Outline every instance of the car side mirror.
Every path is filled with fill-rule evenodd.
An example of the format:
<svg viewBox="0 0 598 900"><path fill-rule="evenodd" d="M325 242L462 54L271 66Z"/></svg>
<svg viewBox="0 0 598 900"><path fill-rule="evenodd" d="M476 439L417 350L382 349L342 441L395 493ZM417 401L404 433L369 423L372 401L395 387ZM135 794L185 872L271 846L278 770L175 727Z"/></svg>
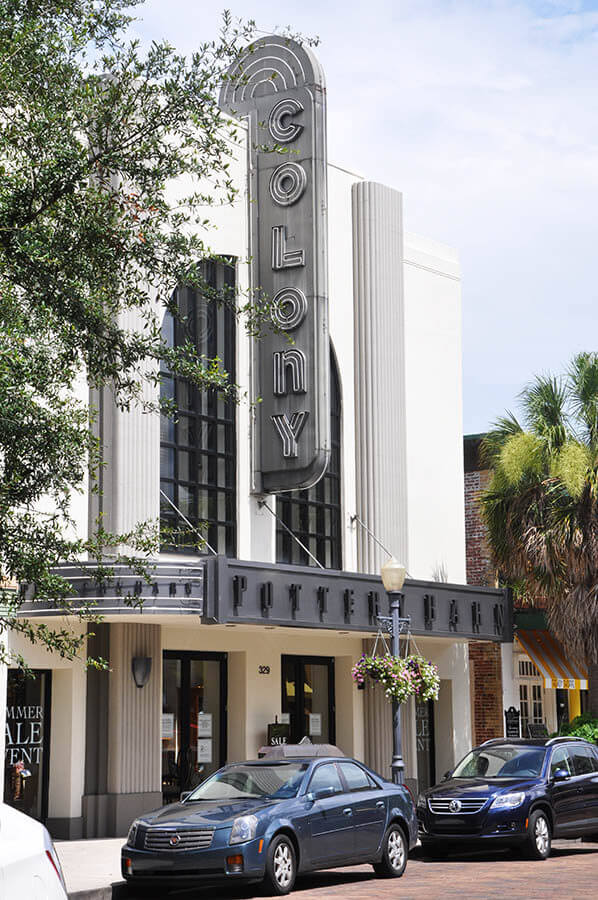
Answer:
<svg viewBox="0 0 598 900"><path fill-rule="evenodd" d="M315 791L307 793L306 798L308 801L313 802L333 796L335 792L333 787L324 787Z"/></svg>
<svg viewBox="0 0 598 900"><path fill-rule="evenodd" d="M447 780L451 778L452 772L449 770L443 774L443 780Z"/></svg>
<svg viewBox="0 0 598 900"><path fill-rule="evenodd" d="M184 802L190 795L193 792L189 791L185 791L180 793L180 802Z"/></svg>
<svg viewBox="0 0 598 900"><path fill-rule="evenodd" d="M552 777L553 781L558 782L563 781L569 779L570 774L567 770L563 768L559 768L553 773Z"/></svg>

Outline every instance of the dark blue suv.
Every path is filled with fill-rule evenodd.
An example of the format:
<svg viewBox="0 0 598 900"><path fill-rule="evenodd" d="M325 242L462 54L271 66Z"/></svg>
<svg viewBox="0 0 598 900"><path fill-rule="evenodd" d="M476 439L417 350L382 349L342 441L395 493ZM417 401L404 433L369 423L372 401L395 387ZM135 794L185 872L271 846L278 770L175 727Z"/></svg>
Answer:
<svg viewBox="0 0 598 900"><path fill-rule="evenodd" d="M441 856L457 844L463 849L477 844L523 846L532 858L543 860L550 855L552 837L568 838L591 837L598 841L598 747L581 739L560 737L535 740L516 740L500 739L488 741L470 752L442 782L419 796L417 807L419 834L424 851L431 855Z"/></svg>

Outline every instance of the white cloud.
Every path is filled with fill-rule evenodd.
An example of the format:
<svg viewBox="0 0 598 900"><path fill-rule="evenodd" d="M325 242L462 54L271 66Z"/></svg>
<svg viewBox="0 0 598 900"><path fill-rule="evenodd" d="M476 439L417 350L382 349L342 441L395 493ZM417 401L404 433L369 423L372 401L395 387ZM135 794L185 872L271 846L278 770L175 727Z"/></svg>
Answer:
<svg viewBox="0 0 598 900"><path fill-rule="evenodd" d="M595 349L597 294L594 260L598 235L598 107L594 95L598 76L598 0L529 0L380 0L290 4L261 0L248 3L228 2L234 15L251 16L266 30L285 23L307 34L320 34L323 43L316 51L328 76L329 159L403 190L407 228L457 246L463 266L465 430L480 431L508 405L533 372L562 369L576 349ZM146 38L166 37L186 52L217 30L221 6L213 0L150 0L137 12L145 21L138 31Z"/></svg>

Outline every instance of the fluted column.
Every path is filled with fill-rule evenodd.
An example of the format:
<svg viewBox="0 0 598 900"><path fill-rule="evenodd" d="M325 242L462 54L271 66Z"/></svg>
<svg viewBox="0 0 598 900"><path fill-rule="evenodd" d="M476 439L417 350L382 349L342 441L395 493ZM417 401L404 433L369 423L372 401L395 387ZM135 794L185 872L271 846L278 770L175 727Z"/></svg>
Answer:
<svg viewBox="0 0 598 900"><path fill-rule="evenodd" d="M357 514L385 546L404 564L408 564L405 379L402 194L373 182L359 182L352 187L354 301L356 432L356 480ZM357 524L358 570L378 574L386 556L362 528Z"/></svg>

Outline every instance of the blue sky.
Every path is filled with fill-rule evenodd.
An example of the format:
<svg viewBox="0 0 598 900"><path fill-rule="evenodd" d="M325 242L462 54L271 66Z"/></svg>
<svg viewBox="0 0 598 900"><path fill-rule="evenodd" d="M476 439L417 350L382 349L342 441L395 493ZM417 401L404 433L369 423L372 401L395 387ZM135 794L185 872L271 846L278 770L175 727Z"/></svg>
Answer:
<svg viewBox="0 0 598 900"><path fill-rule="evenodd" d="M165 37L185 53L215 34L224 5L235 15L254 19L265 32L284 25L322 40L316 51L326 71L328 94L329 160L403 191L406 229L449 243L459 250L463 274L464 433L482 432L506 408L516 408L516 394L535 373L564 370L573 352L596 349L598 294L596 270L598 231L598 0L368 0L277 2L266 0L222 3L209 0L150 0L139 8L136 30L143 39Z"/></svg>

